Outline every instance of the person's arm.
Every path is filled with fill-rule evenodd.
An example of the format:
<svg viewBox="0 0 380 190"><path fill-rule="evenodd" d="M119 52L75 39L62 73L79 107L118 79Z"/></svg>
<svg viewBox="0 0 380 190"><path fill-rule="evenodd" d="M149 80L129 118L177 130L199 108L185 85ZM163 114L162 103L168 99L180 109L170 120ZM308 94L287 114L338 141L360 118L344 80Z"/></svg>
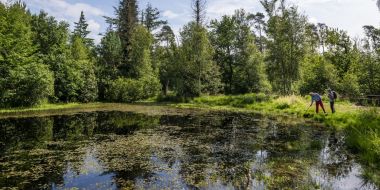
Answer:
<svg viewBox="0 0 380 190"><path fill-rule="evenodd" d="M314 102L314 97L312 95L311 100L310 108L313 104Z"/></svg>

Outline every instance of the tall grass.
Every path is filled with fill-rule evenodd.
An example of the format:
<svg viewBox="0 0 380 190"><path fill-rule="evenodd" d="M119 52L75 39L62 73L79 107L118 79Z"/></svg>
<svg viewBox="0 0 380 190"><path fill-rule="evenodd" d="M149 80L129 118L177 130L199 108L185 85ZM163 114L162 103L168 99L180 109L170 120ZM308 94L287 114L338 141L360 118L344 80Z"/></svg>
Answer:
<svg viewBox="0 0 380 190"><path fill-rule="evenodd" d="M346 129L347 133L347 143L354 151L359 152L363 160L369 163L377 163L380 167L380 118L377 110L371 108L371 110L360 112L356 117Z"/></svg>

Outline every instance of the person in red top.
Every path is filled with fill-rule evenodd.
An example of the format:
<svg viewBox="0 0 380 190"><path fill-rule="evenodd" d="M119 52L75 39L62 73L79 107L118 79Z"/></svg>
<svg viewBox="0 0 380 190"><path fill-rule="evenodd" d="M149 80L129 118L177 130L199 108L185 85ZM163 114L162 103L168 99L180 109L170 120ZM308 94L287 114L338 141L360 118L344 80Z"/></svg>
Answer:
<svg viewBox="0 0 380 190"><path fill-rule="evenodd" d="M322 101L322 97L317 93L315 93L311 92L310 95L312 97L312 101L310 107L312 106L315 101L316 103L316 113L319 113L319 107L321 107L326 115L326 112Z"/></svg>

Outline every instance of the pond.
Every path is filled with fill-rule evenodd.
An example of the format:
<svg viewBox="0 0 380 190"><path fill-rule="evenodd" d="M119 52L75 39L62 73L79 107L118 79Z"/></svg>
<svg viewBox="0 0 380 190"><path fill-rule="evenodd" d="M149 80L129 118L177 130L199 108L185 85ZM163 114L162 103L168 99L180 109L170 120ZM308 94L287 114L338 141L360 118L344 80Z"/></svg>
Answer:
<svg viewBox="0 0 380 190"><path fill-rule="evenodd" d="M19 189L377 189L377 187L363 177L363 169L352 154L345 148L343 134L309 123L284 122L257 115L239 113L217 112L198 112L194 111L183 114L160 114L152 115L141 113L113 111L101 111L103 112L79 113L69 115L23 118L9 118L0 120L0 189L14 188Z"/></svg>

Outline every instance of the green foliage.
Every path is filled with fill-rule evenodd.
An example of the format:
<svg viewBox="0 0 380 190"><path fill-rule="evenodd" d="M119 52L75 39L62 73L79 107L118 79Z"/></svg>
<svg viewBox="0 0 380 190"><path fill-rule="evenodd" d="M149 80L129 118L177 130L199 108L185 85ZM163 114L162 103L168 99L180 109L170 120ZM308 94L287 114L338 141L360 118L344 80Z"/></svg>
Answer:
<svg viewBox="0 0 380 190"><path fill-rule="evenodd" d="M102 39L98 48L98 55L99 55L97 63L97 67L96 72L98 81L99 97L100 100L106 100L106 92L109 87L111 81L116 79L120 72L118 68L122 63L122 53L121 42L119 37L116 31L109 29L105 35Z"/></svg>
<svg viewBox="0 0 380 190"><path fill-rule="evenodd" d="M370 53L363 53L361 61L361 63L356 66L357 71L356 74L358 76L358 80L360 85L361 91L366 94L380 94L380 62L378 56L378 55Z"/></svg>
<svg viewBox="0 0 380 190"><path fill-rule="evenodd" d="M1 76L0 83L0 106L30 106L35 105L45 100L53 94L53 76L48 67L39 63L39 59L34 53L36 48L33 44L32 39L33 35L30 24L32 17L27 11L25 5L19 2L6 6L0 5L0 25L2 26L0 30L0 72Z"/></svg>
<svg viewBox="0 0 380 190"><path fill-rule="evenodd" d="M81 38L88 48L94 47L94 40L90 38L88 38L88 36L90 33L89 29L88 31L88 26L89 26L87 22L84 14L82 10L80 16L79 21L74 23L73 40L75 40L75 38Z"/></svg>
<svg viewBox="0 0 380 190"><path fill-rule="evenodd" d="M264 91L267 92L271 89L266 79L263 57L261 53L256 49L255 41L250 28L250 22L249 17L244 10L238 10L233 17L224 16L220 22L216 20L212 21L211 26L212 30L210 34L211 39L216 52L215 57L216 62L220 65L222 72L222 80L225 85L225 92L230 93L247 93Z"/></svg>
<svg viewBox="0 0 380 190"><path fill-rule="evenodd" d="M145 11L142 12L142 16L141 23L146 27L149 32L151 32L159 28L160 26L168 24L167 23L167 21L161 20L160 19L161 14L159 10L157 8L153 8L151 4L149 3L148 3L146 8Z"/></svg>
<svg viewBox="0 0 380 190"><path fill-rule="evenodd" d="M13 68L10 72L5 85L0 85L2 86L0 94L2 95L0 98L0 105L5 106L17 107L22 106L33 106L45 101L54 94L54 83L53 74L49 70L47 66L42 64L38 64L30 63L32 64L27 64Z"/></svg>
<svg viewBox="0 0 380 190"><path fill-rule="evenodd" d="M156 47L155 54L156 57L159 61L159 74L161 83L163 87L164 94L167 95L169 90L169 86L175 88L175 85L178 73L177 74L178 60L177 61L178 53L178 48L175 42L175 35L170 26L165 25L157 35L159 42L161 45Z"/></svg>
<svg viewBox="0 0 380 190"><path fill-rule="evenodd" d="M334 66L326 60L323 56L317 55L310 55L306 57L302 63L301 79L299 84L299 89L300 93L304 95L313 92L318 92L322 94L329 88L335 88L338 83L338 79L336 70Z"/></svg>
<svg viewBox="0 0 380 190"><path fill-rule="evenodd" d="M178 71L180 74L179 78L177 82L178 88L178 95L185 97L195 97L201 95L202 93L207 94L215 94L219 92L221 87L220 78L219 68L213 60L212 58L213 54L213 49L208 38L206 29L202 26L195 23L196 22L192 22L186 25L181 33L182 41L182 46L180 50L180 66Z"/></svg>
<svg viewBox="0 0 380 190"><path fill-rule="evenodd" d="M269 18L266 31L268 38L267 46L268 52L268 56L266 57L268 78L273 87L273 90L282 94L289 94L294 90L293 87L299 78L300 64L305 54L305 33L307 20L305 16L301 15L295 7L286 8L285 1L281 1L281 4L278 9L275 4L276 1L272 1L273 5L267 8L267 13Z"/></svg>
<svg viewBox="0 0 380 190"><path fill-rule="evenodd" d="M118 102L124 102L129 103L134 102L140 99L141 96L143 91L142 88L142 83L136 80L120 78L116 80L111 82L108 95L109 101Z"/></svg>
<svg viewBox="0 0 380 190"><path fill-rule="evenodd" d="M137 0L121 0L118 9L116 10L117 14L117 20L116 22L120 39L121 40L123 64L124 69L128 69L127 64L131 63L130 62L130 51L132 50L131 45L131 36L133 32L133 29L138 22L138 5L136 1ZM122 73L126 75L126 72Z"/></svg>
<svg viewBox="0 0 380 190"><path fill-rule="evenodd" d="M378 112L375 110L371 110L362 113L357 116L352 124L346 130L348 134L347 141L348 145L355 150L361 153L362 159L370 164L371 163L379 163L380 153L380 118Z"/></svg>
<svg viewBox="0 0 380 190"><path fill-rule="evenodd" d="M344 74L347 73L350 69L351 65L356 61L354 57L352 56L355 56L353 49L354 50L351 40L347 33L343 31L336 29L332 29L328 28L326 31L326 45L329 51L325 52L324 55L337 69L339 78L343 78Z"/></svg>
<svg viewBox="0 0 380 190"><path fill-rule="evenodd" d="M111 82L108 94L109 101L129 103L134 102L152 97L158 94L160 90L160 86L159 81L154 78L143 78L139 80L131 79L120 78L116 80Z"/></svg>
<svg viewBox="0 0 380 190"><path fill-rule="evenodd" d="M53 68L55 68L55 64L54 57L60 56L66 53L67 47L69 24L65 22L58 22L54 17L48 16L46 12L41 11L38 15L33 15L31 24L34 37L33 38L33 43L37 45L38 52L44 61L44 63L49 65Z"/></svg>
<svg viewBox="0 0 380 190"><path fill-rule="evenodd" d="M71 49L72 55L72 59L63 59L57 70L55 75L56 79L55 86L56 92L56 96L60 101L69 102L91 102L97 100L97 79L95 73L95 67L88 55L88 50L85 45L82 41L82 39L78 37L74 39Z"/></svg>
<svg viewBox="0 0 380 190"><path fill-rule="evenodd" d="M340 93L341 94L347 96L345 97L350 97L354 98L359 96L360 94L361 96L360 86L358 81L359 81L358 77L353 73L346 73L345 75L338 85L338 88L337 88Z"/></svg>
<svg viewBox="0 0 380 190"><path fill-rule="evenodd" d="M142 77L146 75L151 75L153 74L153 70L151 62L151 57L150 48L153 42L153 38L151 34L148 32L146 28L140 25L136 25L133 30L130 41L131 45L130 56L130 60L127 67L128 68L127 72L127 76L131 78L138 78Z"/></svg>

